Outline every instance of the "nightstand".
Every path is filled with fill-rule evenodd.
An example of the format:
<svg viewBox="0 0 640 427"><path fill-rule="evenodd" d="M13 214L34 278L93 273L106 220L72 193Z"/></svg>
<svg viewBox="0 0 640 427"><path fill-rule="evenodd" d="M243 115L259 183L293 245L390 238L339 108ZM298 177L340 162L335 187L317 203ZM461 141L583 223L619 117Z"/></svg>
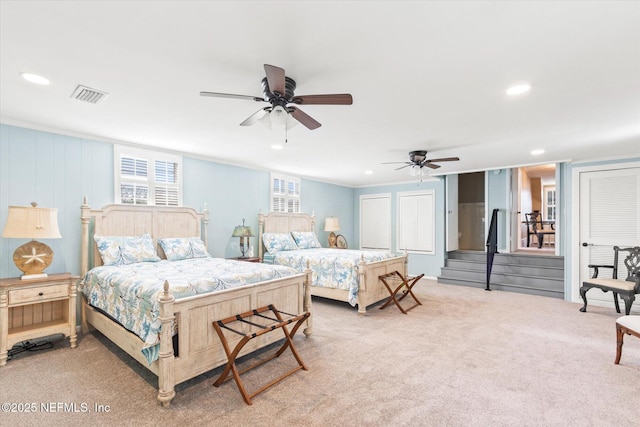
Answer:
<svg viewBox="0 0 640 427"><path fill-rule="evenodd" d="M227 259L237 260L241 261L258 263L260 262L260 258L258 257L244 257L246 258L239 257L235 257L233 258L229 258Z"/></svg>
<svg viewBox="0 0 640 427"><path fill-rule="evenodd" d="M16 343L42 337L58 334L62 334L70 339L71 348L75 348L77 339L76 330L76 284L79 278L68 273L50 274L44 278L29 280L22 280L18 278L12 278L0 279L0 366L6 365L8 352Z"/></svg>

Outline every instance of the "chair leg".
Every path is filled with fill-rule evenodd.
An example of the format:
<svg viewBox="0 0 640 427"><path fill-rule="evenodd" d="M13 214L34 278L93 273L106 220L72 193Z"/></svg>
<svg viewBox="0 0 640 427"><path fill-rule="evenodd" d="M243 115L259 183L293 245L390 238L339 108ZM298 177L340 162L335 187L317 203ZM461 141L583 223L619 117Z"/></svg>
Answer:
<svg viewBox="0 0 640 427"><path fill-rule="evenodd" d="M633 303L635 299L635 296L633 295L621 295L621 296L625 303L625 314L628 315L630 314L630 310Z"/></svg>
<svg viewBox="0 0 640 427"><path fill-rule="evenodd" d="M618 294L617 292L611 292L613 293L613 297L616 310L617 313L620 313L620 309L619 305ZM623 298L624 300L624 297Z"/></svg>
<svg viewBox="0 0 640 427"><path fill-rule="evenodd" d="M622 326L616 323L616 338L617 348L616 353L615 364L619 364L620 359L622 350L624 334L625 332L622 327Z"/></svg>
<svg viewBox="0 0 640 427"><path fill-rule="evenodd" d="M543 246L544 234L538 234L538 246L539 250Z"/></svg>
<svg viewBox="0 0 640 427"><path fill-rule="evenodd" d="M587 303L586 292L591 288L585 288L585 286L582 286L579 291L580 293L581 298L582 298L584 303L583 307L578 310L581 312L586 312L587 310Z"/></svg>

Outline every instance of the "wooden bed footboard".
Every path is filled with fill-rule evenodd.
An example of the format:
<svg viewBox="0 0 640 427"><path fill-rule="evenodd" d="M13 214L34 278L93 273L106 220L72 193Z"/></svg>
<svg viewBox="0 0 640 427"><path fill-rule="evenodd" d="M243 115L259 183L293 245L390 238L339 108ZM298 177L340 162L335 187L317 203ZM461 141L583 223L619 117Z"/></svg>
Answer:
<svg viewBox="0 0 640 427"><path fill-rule="evenodd" d="M226 363L227 359L224 349L212 325L214 321L271 304L288 313L300 314L311 311L311 269L303 273L292 276L207 294L202 294L176 300L169 290L169 284L165 282L164 290L158 299L161 324L159 358L150 364L142 353L143 341L111 318L88 304L86 298L82 297L82 323L83 333L87 333L90 325L101 333L158 377L158 399L163 406L168 406L175 396L175 385L181 383ZM156 243L162 237L187 237L200 236L206 245L208 214L206 210L201 214L188 207L174 207L110 205L98 210L91 210L85 197L81 208L82 242L81 272L83 277L93 267L102 264L93 239L93 234L115 236L138 235L148 232ZM242 354L247 354L281 339L277 334L266 334L243 348ZM309 336L312 332L312 315L304 326L304 335ZM239 339L235 335L226 338L232 346ZM177 336L174 338L174 321L177 325ZM159 246L158 253L164 255ZM178 345L174 349L174 339Z"/></svg>
<svg viewBox="0 0 640 427"><path fill-rule="evenodd" d="M166 407L175 396L175 385L179 384L226 363L227 358L221 343L212 326L213 322L233 315L239 312L249 311L271 303L286 312L300 314L311 311L311 299L309 288L311 281L311 270L303 274L227 290L210 294L205 294L182 299L176 301L165 283L165 290L159 299L161 328L159 358L150 365L142 353L143 341L99 311L87 304L83 297L83 321L99 331L141 364L158 376L158 400ZM265 334L265 336L255 339L243 349L241 355L247 354L280 340L280 336L276 334ZM308 337L312 332L312 317L308 317L303 333ZM178 344L177 349L173 346L173 323L175 319L178 326L177 340ZM239 338L232 334L226 338L232 347Z"/></svg>

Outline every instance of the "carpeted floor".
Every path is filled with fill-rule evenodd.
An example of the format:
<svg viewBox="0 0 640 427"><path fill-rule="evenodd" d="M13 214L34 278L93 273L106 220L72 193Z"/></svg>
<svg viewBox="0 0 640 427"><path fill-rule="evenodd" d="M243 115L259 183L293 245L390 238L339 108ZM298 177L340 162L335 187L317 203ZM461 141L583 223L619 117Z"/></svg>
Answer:
<svg viewBox="0 0 640 427"><path fill-rule="evenodd" d="M313 299L314 334L306 340L300 332L294 342L309 370L296 373L254 398L251 406L244 404L233 380L218 388L212 387L220 368L177 387L177 395L169 409L161 408L156 400L156 378L99 334L81 337L77 349L68 349L68 340L58 342L53 350L20 354L0 369L0 403L35 404L35 413L0 413L0 425L138 425L301 426L616 426L637 425L640 420L640 340L627 336L620 366L615 364L615 311L590 305L588 314L578 312L579 305L549 298L440 284L424 279L413 288L423 304L403 316L394 305L380 311L375 305L363 317L347 304ZM249 391L296 364L289 351L280 358L243 376ZM46 405L59 411L44 411Z"/></svg>

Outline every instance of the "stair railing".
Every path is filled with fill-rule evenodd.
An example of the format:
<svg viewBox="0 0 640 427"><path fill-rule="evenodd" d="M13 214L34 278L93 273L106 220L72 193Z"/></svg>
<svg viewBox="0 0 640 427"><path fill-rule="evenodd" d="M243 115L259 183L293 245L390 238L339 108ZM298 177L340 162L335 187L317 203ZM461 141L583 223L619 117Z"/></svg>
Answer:
<svg viewBox="0 0 640 427"><path fill-rule="evenodd" d="M486 246L487 248L486 280L486 291L491 291L490 286L490 281L494 258L495 254L498 253L497 248L497 218L499 209L493 209L492 214L489 230Z"/></svg>

